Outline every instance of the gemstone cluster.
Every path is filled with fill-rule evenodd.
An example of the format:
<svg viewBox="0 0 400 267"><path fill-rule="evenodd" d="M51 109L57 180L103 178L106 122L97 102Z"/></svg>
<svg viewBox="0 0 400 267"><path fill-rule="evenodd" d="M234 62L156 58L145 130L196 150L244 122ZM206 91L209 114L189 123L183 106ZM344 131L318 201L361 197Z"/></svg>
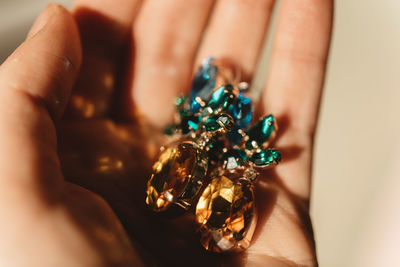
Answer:
<svg viewBox="0 0 400 267"><path fill-rule="evenodd" d="M277 129L276 119L271 115L264 117L252 124L253 118L253 107L245 89L233 79L233 72L212 58L205 60L194 77L190 94L181 96L175 101L176 113L175 122L164 129L165 134L173 136L175 141L162 148L159 156L153 166L153 172L148 182L146 203L155 212L165 211L173 205L189 212L194 207L196 220L201 232L200 241L204 248L210 251L218 252L243 250L249 246L256 224L257 216L254 197L254 182L258 176L257 168L264 168L278 164L281 159L281 152L268 147Z"/></svg>

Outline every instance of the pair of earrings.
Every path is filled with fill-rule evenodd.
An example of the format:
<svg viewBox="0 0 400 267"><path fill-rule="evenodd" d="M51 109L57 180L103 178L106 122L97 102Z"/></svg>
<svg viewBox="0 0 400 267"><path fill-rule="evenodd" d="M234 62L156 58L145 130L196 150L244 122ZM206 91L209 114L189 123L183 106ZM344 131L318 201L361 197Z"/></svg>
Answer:
<svg viewBox="0 0 400 267"><path fill-rule="evenodd" d="M195 205L196 222L200 225L201 235L201 244L209 251L220 252L247 249L255 228L257 215L255 205L253 185L258 175L257 169L278 164L281 159L281 152L267 147L277 128L275 119L272 115L262 118L249 128L252 119L253 111L250 98L245 95L246 87L234 80L235 75L214 59L210 58L204 62L195 76L190 95L178 98L175 104L177 110L176 123L166 127L165 133L174 136L176 140L161 148L161 152L153 167L153 172L148 182L146 203L154 212L163 212L175 206L185 211Z"/></svg>

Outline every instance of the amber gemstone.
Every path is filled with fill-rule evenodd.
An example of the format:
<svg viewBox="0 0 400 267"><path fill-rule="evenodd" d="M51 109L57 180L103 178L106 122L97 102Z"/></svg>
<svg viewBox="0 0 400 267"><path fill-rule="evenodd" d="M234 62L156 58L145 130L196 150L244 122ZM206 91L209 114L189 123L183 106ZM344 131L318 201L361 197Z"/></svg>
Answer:
<svg viewBox="0 0 400 267"><path fill-rule="evenodd" d="M248 247L253 234L256 222L256 217L254 201L254 194L251 184L238 182L237 179L229 179L230 173L225 174L213 179L203 192L198 202L196 209L196 220L201 226L201 243L208 251L221 252L235 250L242 250Z"/></svg>
<svg viewBox="0 0 400 267"><path fill-rule="evenodd" d="M153 211L161 211L166 210L173 202L185 209L189 208L200 189L207 169L207 160L206 156L201 150L197 148L195 143L188 141L183 142L174 143L164 149L161 153L158 159L153 166L153 173L147 185L147 194L146 203Z"/></svg>

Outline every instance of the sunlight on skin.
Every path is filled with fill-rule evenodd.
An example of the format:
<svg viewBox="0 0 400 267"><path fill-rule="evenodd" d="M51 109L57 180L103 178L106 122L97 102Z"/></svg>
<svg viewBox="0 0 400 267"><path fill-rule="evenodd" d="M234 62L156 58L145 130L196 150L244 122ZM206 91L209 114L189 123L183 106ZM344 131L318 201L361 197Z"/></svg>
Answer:
<svg viewBox="0 0 400 267"><path fill-rule="evenodd" d="M26 257L21 257L0 246L0 260L17 265L23 261L38 262L37 266L71 266L80 264L84 266L139 265L143 263L160 263L164 265L191 264L215 265L288 266L298 265L316 266L315 252L308 212L308 196L304 192L304 184L291 184L287 177L310 177L311 143L306 143L305 149L296 154L296 150L284 143L278 144L278 149L289 151L285 160L292 166L288 172L264 172L256 189L256 202L259 213L258 223L250 250L236 254L214 254L206 252L199 243L197 228L191 213L169 220L153 214L145 206L145 189L154 157L163 138L158 128L171 118L173 108L172 101L176 94L189 86L198 51L221 58L224 57L245 69L246 78L251 78L259 56L273 1L263 0L254 5L241 1L219 1L212 13L213 1L162 1L147 1L141 4L137 1L79 0L75 6L73 14L56 5L51 5L31 32L31 36L0 69L1 106L7 112L0 112L0 145L4 154L0 157L1 177L12 178L7 193L0 194L3 203L17 203L0 209L9 220L0 225L0 234L10 239L11 248L24 250ZM308 19L307 12L331 12L330 6L314 0L306 1L316 9L302 9L303 15L295 19ZM294 144L310 137L300 132L293 132L289 118L280 132L293 137ZM303 5L303 0L286 0L281 16L290 20L289 11ZM309 81L311 97L320 94L323 69L313 81ZM322 22L327 30L314 37L316 45L330 34L330 19ZM21 229L30 229L15 235L6 235L11 228L14 233ZM227 7L230 11L226 21L221 21ZM316 105L298 107L317 111ZM299 82L294 75L290 80L293 86ZM43 251L50 252L54 257L44 257ZM304 153L305 160L299 160L298 153ZM14 164L25 162L24 169ZM240 26L233 28L235 21L240 21ZM275 80L276 88L283 85ZM317 116L311 112L310 121ZM72 99L68 102L73 84ZM82 70L77 74L82 61Z"/></svg>

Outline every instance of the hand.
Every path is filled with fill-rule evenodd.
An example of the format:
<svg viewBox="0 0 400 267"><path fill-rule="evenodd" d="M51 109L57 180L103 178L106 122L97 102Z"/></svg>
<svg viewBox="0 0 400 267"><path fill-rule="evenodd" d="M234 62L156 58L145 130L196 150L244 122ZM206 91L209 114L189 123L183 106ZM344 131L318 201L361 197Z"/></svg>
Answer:
<svg viewBox="0 0 400 267"><path fill-rule="evenodd" d="M58 5L50 5L36 22L25 41L0 68L0 191L0 237L0 263L9 266L135 266L152 264L178 266L182 265L317 266L309 212L309 201L313 136L315 130L330 38L333 1L283 0L272 57L271 69L259 107L259 114L272 113L277 117L280 128L275 146L283 152L283 163L272 171L263 173L256 187L256 201L259 219L251 247L242 254L215 255L202 249L187 216L172 220L166 220L152 214L144 207L145 187L154 155L159 145L159 128L171 119L173 98L181 91L189 88L194 67L204 58L211 56L227 59L244 70L244 79L251 81L261 49L273 4L273 0L246 1L210 0L168 1L77 0L71 13Z"/></svg>

